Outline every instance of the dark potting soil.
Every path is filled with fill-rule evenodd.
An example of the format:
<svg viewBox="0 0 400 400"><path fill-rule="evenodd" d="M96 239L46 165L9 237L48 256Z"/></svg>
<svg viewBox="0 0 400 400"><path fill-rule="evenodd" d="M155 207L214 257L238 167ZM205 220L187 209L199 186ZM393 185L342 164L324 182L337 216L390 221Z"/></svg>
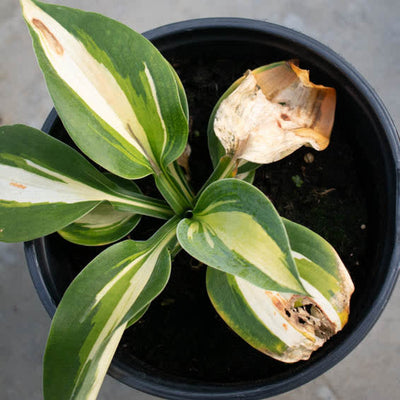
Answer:
<svg viewBox="0 0 400 400"><path fill-rule="evenodd" d="M208 298L205 283L206 267L181 250L173 263L170 281L160 296L154 300L144 316L125 332L117 352L118 356L126 363L139 364L148 372L153 370L170 377L176 376L198 381L218 383L227 383L262 380L301 367L305 362L299 362L295 367L274 360L255 350L232 331L215 312ZM309 148L303 148L281 161L260 167L256 172L255 185L267 195L276 207L280 215L309 227L324 237L335 247L351 274L356 287L364 278L365 272L362 267L366 258L368 225L366 196L364 192L365 183L360 176L358 155L354 149L346 118L341 117L344 111L338 94L338 111L330 146L321 153ZM200 58L198 54L193 58L169 58L180 76L187 93L190 108L191 182L194 189L198 190L213 170L208 153L206 132L208 120L214 105L226 89L247 70L275 61L264 58L221 59L216 55L205 54ZM144 217L139 225L129 236L134 239L146 240L162 222ZM76 246L69 252L73 265L83 266L103 248L89 248L82 257L82 247ZM146 178L137 182L144 192L152 195L156 194L151 178ZM325 344L325 348L334 345L340 333ZM318 358L321 350L313 354L312 358ZM357 297L357 288L353 300Z"/></svg>
<svg viewBox="0 0 400 400"><path fill-rule="evenodd" d="M165 290L153 303L143 318L126 332L118 351L127 354L167 374L210 382L236 382L261 379L285 370L287 365L274 360L255 350L229 329L214 310L208 298L205 285L206 267L182 251L173 262L171 278ZM327 150L320 153L308 148L303 148L281 161L258 168L254 184L268 196L282 216L305 225L323 236L335 247L352 274L356 276L365 255L367 216L366 203L357 173L354 152L339 125L333 132L331 144ZM211 162L208 155L206 132L209 116L215 103L232 82L242 75L244 71L265 64L265 60L233 60L204 58L172 60L187 92L190 112L191 184L197 191L212 171ZM139 238L133 231L132 238Z"/></svg>

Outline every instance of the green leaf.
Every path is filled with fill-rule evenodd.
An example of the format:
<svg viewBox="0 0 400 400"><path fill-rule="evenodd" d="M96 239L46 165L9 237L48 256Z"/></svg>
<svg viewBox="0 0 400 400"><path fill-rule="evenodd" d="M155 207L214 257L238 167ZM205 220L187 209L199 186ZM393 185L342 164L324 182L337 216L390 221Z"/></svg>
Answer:
<svg viewBox="0 0 400 400"><path fill-rule="evenodd" d="M187 120L188 122L189 120L189 110L188 103L185 91L182 83L179 77L174 68L170 65L170 67L174 76L177 85L179 97L181 104L182 109Z"/></svg>
<svg viewBox="0 0 400 400"><path fill-rule="evenodd" d="M163 173L154 176L155 183L157 188L163 197L177 215L181 215L189 209L193 208L193 197L187 185L181 177L181 175L176 174L176 168L167 169L163 169Z"/></svg>
<svg viewBox="0 0 400 400"><path fill-rule="evenodd" d="M89 246L97 246L112 243L122 238L134 229L140 220L140 216L131 212L117 210L109 202L103 202L87 214L58 232L64 239L77 244ZM125 190L129 193L140 193L140 189L134 182L120 178L107 172L106 176L120 187L121 192Z"/></svg>
<svg viewBox="0 0 400 400"><path fill-rule="evenodd" d="M255 177L255 170L250 171L241 173L236 176L236 179L238 179L242 180L251 184L253 184Z"/></svg>
<svg viewBox="0 0 400 400"><path fill-rule="evenodd" d="M129 240L115 244L104 251L98 256L79 274L66 291L58 307L53 320L47 344L44 360L44 396L46 400L81 399L95 399L123 332L132 322L144 313L147 306L164 288L170 276L170 257L169 252L176 244L175 232L177 219L173 218L166 224L150 239L144 242L136 242Z"/></svg>
<svg viewBox="0 0 400 400"><path fill-rule="evenodd" d="M87 214L58 232L64 239L77 244L91 246L105 245L119 240L133 230L140 220L140 216L132 213L116 210L110 204L102 203Z"/></svg>
<svg viewBox="0 0 400 400"><path fill-rule="evenodd" d="M103 201L109 201L113 206L132 212L169 218L171 211L162 201L150 199L134 190L128 190L98 171L81 155L70 147L38 130L22 125L0 127L0 241L12 242L30 240L59 230L85 215Z"/></svg>
<svg viewBox="0 0 400 400"><path fill-rule="evenodd" d="M213 268L207 267L207 292L214 307L225 323L247 342L258 350L272 356L273 355L281 356L287 350L288 346L272 328L274 318L272 317L276 311L271 307L265 315L266 321L264 321L256 315L238 286L238 279L242 283L245 281L230 274L219 271ZM259 288L253 285L254 288L259 289ZM268 308L264 305L263 309Z"/></svg>
<svg viewBox="0 0 400 400"><path fill-rule="evenodd" d="M126 329L133 325L142 318L145 313L146 313L150 306L150 303L149 305L145 307L132 317L128 322L126 326Z"/></svg>
<svg viewBox="0 0 400 400"><path fill-rule="evenodd" d="M291 362L308 359L313 351L322 346L328 338L343 328L348 318L350 297L354 288L348 273L336 252L323 238L303 226L284 220L295 260L299 271L302 284L311 296L303 296L266 291L238 277L211 268L207 269L207 291L214 307L230 328L256 349L280 361Z"/></svg>
<svg viewBox="0 0 400 400"><path fill-rule="evenodd" d="M182 86L171 66L148 40L121 23L100 15L70 8L46 4L30 0L21 0L23 13L31 33L36 54L56 109L66 129L81 150L100 165L119 176L132 179L145 176L176 160L183 151L187 140L188 129L186 100Z"/></svg>
<svg viewBox="0 0 400 400"><path fill-rule="evenodd" d="M200 197L193 211L193 217L184 219L179 223L177 233L180 244L188 253L202 262L212 267L241 277L264 289L296 293L306 293L300 282L295 264L290 252L289 242L281 219L271 203L262 192L245 182L235 179L225 179L216 182L207 187Z"/></svg>
<svg viewBox="0 0 400 400"><path fill-rule="evenodd" d="M252 170L238 173L240 168L238 160L228 155L224 155L226 156L221 157L218 163L215 167L214 170L202 187L198 193L197 199L205 189L214 182L222 179L233 178L239 179L247 182L252 183L254 179L255 175L255 170Z"/></svg>

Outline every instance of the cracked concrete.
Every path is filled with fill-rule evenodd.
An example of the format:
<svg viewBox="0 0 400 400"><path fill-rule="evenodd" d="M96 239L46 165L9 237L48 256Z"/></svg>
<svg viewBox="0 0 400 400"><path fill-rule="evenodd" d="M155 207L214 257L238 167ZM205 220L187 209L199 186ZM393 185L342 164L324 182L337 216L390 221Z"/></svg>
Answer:
<svg viewBox="0 0 400 400"><path fill-rule="evenodd" d="M385 103L397 126L400 126L400 98L398 91L400 83L400 3L396 0L384 0L380 2L372 0L333 1L325 0L268 0L206 0L195 2L188 0L122 0L111 2L107 0L84 2L77 0L52 1L52 2L99 12L115 18L141 32L168 23L191 18L219 16L235 16L261 19L291 27L319 40L339 53L359 70L375 89ZM0 244L0 268L3 278L0 284L1 321L0 342L0 354L2 399L7 400L27 399L38 400L42 398L41 383L41 360L50 321L38 299L30 279L24 260L22 244ZM341 399L358 400L394 399L400 388L400 335L400 315L398 311L400 303L400 288L398 284L380 320L366 338L345 360L317 379L291 392L275 397L280 400L337 400ZM1 0L0 5L0 94L0 124L24 123L39 128L52 106L32 51L31 42L16 0ZM99 396L100 400L124 399L149 400L157 398L136 391L108 377Z"/></svg>

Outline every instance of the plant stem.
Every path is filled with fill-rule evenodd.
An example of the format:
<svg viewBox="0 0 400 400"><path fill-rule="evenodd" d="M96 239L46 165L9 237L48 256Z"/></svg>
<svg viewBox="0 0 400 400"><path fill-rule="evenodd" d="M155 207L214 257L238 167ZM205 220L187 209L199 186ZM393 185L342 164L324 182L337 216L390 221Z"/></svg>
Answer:
<svg viewBox="0 0 400 400"><path fill-rule="evenodd" d="M238 164L238 160L234 157L228 155L224 155L220 160L213 172L210 176L197 195L196 200L205 189L207 187L214 182L221 179L235 177L237 172Z"/></svg>
<svg viewBox="0 0 400 400"><path fill-rule="evenodd" d="M171 252L176 252L180 247L176 235L176 228L181 219L179 216L175 215L158 229L149 240L153 241L157 247L161 242L168 243L168 247Z"/></svg>
<svg viewBox="0 0 400 400"><path fill-rule="evenodd" d="M129 211L136 214L144 215L162 219L168 219L172 217L174 213L171 209L163 200L155 199L151 197L138 193L129 195L129 196L118 193L107 199L117 209L125 211Z"/></svg>
<svg viewBox="0 0 400 400"><path fill-rule="evenodd" d="M187 185L183 181L183 177L179 174L174 172L173 168L170 173L167 168L163 168L160 174L155 174L154 177L156 185L158 189L164 198L171 207L174 212L178 215L182 215L188 210L193 209L193 196L188 190Z"/></svg>
<svg viewBox="0 0 400 400"><path fill-rule="evenodd" d="M194 197L194 194L184 174L182 169L176 161L172 163L167 167L167 168L169 172L175 179L177 183L178 183L186 197L190 202L192 202Z"/></svg>

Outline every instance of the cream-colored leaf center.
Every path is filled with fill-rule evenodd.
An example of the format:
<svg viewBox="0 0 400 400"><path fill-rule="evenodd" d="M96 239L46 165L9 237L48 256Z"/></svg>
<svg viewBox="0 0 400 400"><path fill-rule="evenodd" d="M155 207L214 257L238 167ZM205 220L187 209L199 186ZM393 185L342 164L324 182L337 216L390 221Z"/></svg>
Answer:
<svg viewBox="0 0 400 400"><path fill-rule="evenodd" d="M81 182L39 165L29 160L24 160L27 166L38 171L37 173L18 167L6 165L0 165L0 200L7 201L13 201L21 203L30 203L34 204L45 203L64 203L69 204L90 201L99 201L106 200L113 202L133 205L134 206L143 206L140 202L133 199L118 197L94 188ZM148 208L157 209L154 205ZM51 179L52 176L55 180Z"/></svg>
<svg viewBox="0 0 400 400"><path fill-rule="evenodd" d="M240 212L231 212L219 212L203 215L199 218L200 222L206 224L207 229L214 233L224 244L226 247L240 255L240 256L259 269L273 280L283 286L296 291L302 291L301 287L288 268L284 253L278 245L272 238L250 215Z"/></svg>
<svg viewBox="0 0 400 400"><path fill-rule="evenodd" d="M111 72L88 52L84 45L71 34L59 23L29 0L23 0L23 13L28 22L37 34L46 56L59 76L87 105L93 112L102 119L147 158L150 157L154 159L145 131L139 122L126 95Z"/></svg>

